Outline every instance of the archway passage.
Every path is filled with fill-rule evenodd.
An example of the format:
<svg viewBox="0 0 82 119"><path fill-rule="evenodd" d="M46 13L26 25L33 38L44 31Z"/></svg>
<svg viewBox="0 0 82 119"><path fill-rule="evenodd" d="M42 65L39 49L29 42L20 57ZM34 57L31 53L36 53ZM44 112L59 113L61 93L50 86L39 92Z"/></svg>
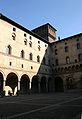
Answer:
<svg viewBox="0 0 82 119"><path fill-rule="evenodd" d="M11 88L14 95L14 91L17 86L18 88L18 78L16 74L14 73L9 73L6 79L6 86L12 87Z"/></svg>
<svg viewBox="0 0 82 119"><path fill-rule="evenodd" d="M48 92L53 92L53 82L52 78L49 78L48 81Z"/></svg>
<svg viewBox="0 0 82 119"><path fill-rule="evenodd" d="M20 92L23 94L25 94L29 92L29 84L30 80L28 76L29 75L24 74L21 78L20 83Z"/></svg>
<svg viewBox="0 0 82 119"><path fill-rule="evenodd" d="M32 88L32 92L34 93L38 93L39 92L38 85L39 81L39 77L37 76L33 76L32 81L32 86L31 84Z"/></svg>
<svg viewBox="0 0 82 119"><path fill-rule="evenodd" d="M3 91L3 75L0 71L0 92Z"/></svg>
<svg viewBox="0 0 82 119"><path fill-rule="evenodd" d="M56 77L55 80L55 91L58 92L63 92L64 91L63 86L63 81L61 77Z"/></svg>
<svg viewBox="0 0 82 119"><path fill-rule="evenodd" d="M46 77L45 76L41 78L40 86L41 88L41 92L44 93L47 91L46 86Z"/></svg>

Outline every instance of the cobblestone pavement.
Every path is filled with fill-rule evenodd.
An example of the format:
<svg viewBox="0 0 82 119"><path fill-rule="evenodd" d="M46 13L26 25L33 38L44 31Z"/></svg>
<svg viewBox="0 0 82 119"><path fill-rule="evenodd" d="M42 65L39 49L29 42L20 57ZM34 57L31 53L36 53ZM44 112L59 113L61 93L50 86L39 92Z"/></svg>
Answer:
<svg viewBox="0 0 82 119"><path fill-rule="evenodd" d="M81 92L77 93L79 92L75 93L60 93L44 94L39 94L25 95L21 95L17 97L8 97L0 98L0 119L81 119L82 109L82 94Z"/></svg>

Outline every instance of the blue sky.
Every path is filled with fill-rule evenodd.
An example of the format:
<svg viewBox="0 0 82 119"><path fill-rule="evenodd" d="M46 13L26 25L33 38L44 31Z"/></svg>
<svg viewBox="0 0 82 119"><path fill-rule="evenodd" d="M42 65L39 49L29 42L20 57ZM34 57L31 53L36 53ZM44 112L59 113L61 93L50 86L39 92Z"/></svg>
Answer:
<svg viewBox="0 0 82 119"><path fill-rule="evenodd" d="M30 30L46 23L50 23L52 25L57 29L57 36L60 36L62 38L67 37L72 35L77 34L82 32L82 0L0 0L0 12L4 14L6 16L18 23L22 25Z"/></svg>

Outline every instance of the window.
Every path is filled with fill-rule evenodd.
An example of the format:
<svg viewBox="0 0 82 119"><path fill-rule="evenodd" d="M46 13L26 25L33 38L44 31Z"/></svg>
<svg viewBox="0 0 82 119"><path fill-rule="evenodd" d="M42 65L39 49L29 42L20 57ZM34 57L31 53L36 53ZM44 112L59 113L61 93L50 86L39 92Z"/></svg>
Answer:
<svg viewBox="0 0 82 119"><path fill-rule="evenodd" d="M23 68L24 67L22 63L21 67Z"/></svg>
<svg viewBox="0 0 82 119"><path fill-rule="evenodd" d="M26 33L24 33L24 37L26 37Z"/></svg>
<svg viewBox="0 0 82 119"><path fill-rule="evenodd" d="M13 27L13 31L16 31L16 28Z"/></svg>
<svg viewBox="0 0 82 119"><path fill-rule="evenodd" d="M80 47L80 43L77 43L77 49L78 49L82 48Z"/></svg>
<svg viewBox="0 0 82 119"><path fill-rule="evenodd" d="M67 55L66 60L66 64L69 64L70 63L70 59Z"/></svg>
<svg viewBox="0 0 82 119"><path fill-rule="evenodd" d="M82 61L82 54L79 54L78 56L78 60L81 61Z"/></svg>
<svg viewBox="0 0 82 119"><path fill-rule="evenodd" d="M33 69L33 66L31 66L31 69Z"/></svg>
<svg viewBox="0 0 82 119"><path fill-rule="evenodd" d="M29 59L32 60L33 60L33 54L31 52L29 55Z"/></svg>
<svg viewBox="0 0 82 119"><path fill-rule="evenodd" d="M12 64L12 62L9 62L10 67Z"/></svg>
<svg viewBox="0 0 82 119"><path fill-rule="evenodd" d="M30 35L29 39L32 40L32 37Z"/></svg>
<svg viewBox="0 0 82 119"><path fill-rule="evenodd" d="M68 46L65 46L65 52L68 52Z"/></svg>
<svg viewBox="0 0 82 119"><path fill-rule="evenodd" d="M27 45L27 39L25 37L24 44Z"/></svg>
<svg viewBox="0 0 82 119"><path fill-rule="evenodd" d="M46 43L45 46L46 47L47 47Z"/></svg>
<svg viewBox="0 0 82 119"><path fill-rule="evenodd" d="M55 49L55 55L57 55L57 49Z"/></svg>
<svg viewBox="0 0 82 119"><path fill-rule="evenodd" d="M12 48L11 47L9 44L7 48L8 49L8 53L10 56Z"/></svg>
<svg viewBox="0 0 82 119"><path fill-rule="evenodd" d="M58 60L57 58L55 61L56 66L57 65L58 66L59 65Z"/></svg>
<svg viewBox="0 0 82 119"><path fill-rule="evenodd" d="M77 63L77 59L75 59L75 63Z"/></svg>
<svg viewBox="0 0 82 119"><path fill-rule="evenodd" d="M14 32L12 35L13 40L17 39L16 38L16 34Z"/></svg>
<svg viewBox="0 0 82 119"><path fill-rule="evenodd" d="M31 48L32 46L32 42L30 40L29 45Z"/></svg>
<svg viewBox="0 0 82 119"><path fill-rule="evenodd" d="M38 49L40 52L41 48L40 45L38 45Z"/></svg>
<svg viewBox="0 0 82 119"><path fill-rule="evenodd" d="M38 44L40 44L40 41L38 41Z"/></svg>
<svg viewBox="0 0 82 119"><path fill-rule="evenodd" d="M21 53L21 58L25 58L24 57L25 53L24 55L24 50L22 50Z"/></svg>
<svg viewBox="0 0 82 119"><path fill-rule="evenodd" d="M37 58L37 62L40 62L40 56L38 54Z"/></svg>

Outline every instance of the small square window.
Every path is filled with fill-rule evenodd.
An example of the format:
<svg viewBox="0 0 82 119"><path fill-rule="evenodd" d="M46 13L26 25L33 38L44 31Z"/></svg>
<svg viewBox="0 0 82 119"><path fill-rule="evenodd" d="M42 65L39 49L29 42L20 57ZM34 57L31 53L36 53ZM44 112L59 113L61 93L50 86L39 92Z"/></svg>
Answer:
<svg viewBox="0 0 82 119"><path fill-rule="evenodd" d="M26 33L24 33L24 37L26 37Z"/></svg>
<svg viewBox="0 0 82 119"><path fill-rule="evenodd" d="M31 69L33 69L33 66L31 66Z"/></svg>
<svg viewBox="0 0 82 119"><path fill-rule="evenodd" d="M40 41L38 41L38 44L40 44Z"/></svg>
<svg viewBox="0 0 82 119"><path fill-rule="evenodd" d="M13 31L16 31L16 28L13 27Z"/></svg>
<svg viewBox="0 0 82 119"><path fill-rule="evenodd" d="M9 62L10 67L12 64L12 62Z"/></svg>

